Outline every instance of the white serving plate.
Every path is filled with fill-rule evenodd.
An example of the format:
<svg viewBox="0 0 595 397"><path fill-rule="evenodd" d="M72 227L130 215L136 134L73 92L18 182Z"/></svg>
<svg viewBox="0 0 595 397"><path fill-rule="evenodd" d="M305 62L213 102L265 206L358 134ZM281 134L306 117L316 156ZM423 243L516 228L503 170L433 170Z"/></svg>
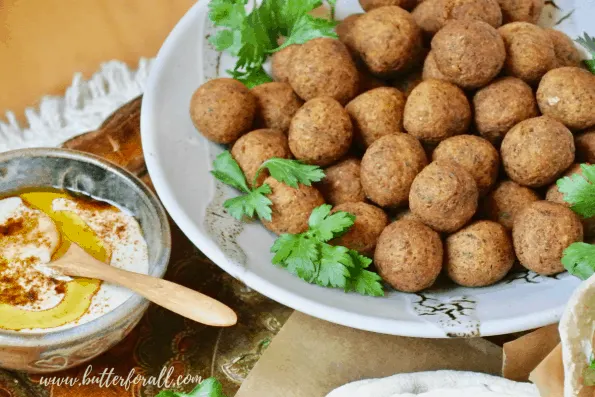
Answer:
<svg viewBox="0 0 595 397"><path fill-rule="evenodd" d="M566 273L551 279L527 272L513 276L495 286L480 289L458 288L428 291L421 294L409 294L392 291L383 298L370 298L307 284L284 270L272 265L269 250L275 237L257 222L245 224L236 221L224 212L222 204L225 199L237 194L233 189L219 183L210 174L211 162L224 148L206 140L194 128L189 115L189 103L193 91L207 80L222 75L236 63L228 54L220 54L208 44L207 37L215 31L207 18L208 2L204 0L194 5L173 30L162 47L154 64L143 100L141 121L142 141L148 169L157 192L172 218L194 244L225 271L261 293L283 304L310 315L346 326L382 333L417 337L482 336L511 333L558 322L567 299L580 281ZM574 37L584 30L595 36L595 0L558 0L561 11L549 6L545 9L541 24L550 26L574 8L574 14L556 27ZM338 0L337 19L362 10L356 0Z"/></svg>

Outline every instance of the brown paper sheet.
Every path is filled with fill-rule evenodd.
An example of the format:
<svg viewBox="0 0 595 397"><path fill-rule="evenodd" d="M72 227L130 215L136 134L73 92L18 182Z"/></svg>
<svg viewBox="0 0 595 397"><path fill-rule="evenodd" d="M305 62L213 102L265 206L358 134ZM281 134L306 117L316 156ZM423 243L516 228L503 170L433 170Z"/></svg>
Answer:
<svg viewBox="0 0 595 397"><path fill-rule="evenodd" d="M530 372L534 370L559 343L560 339L558 331L558 324L548 326L544 327L521 337L511 342L505 343L503 347L503 364L502 375L506 378L511 380L524 382L528 381Z"/></svg>
<svg viewBox="0 0 595 397"><path fill-rule="evenodd" d="M474 371L500 375L502 363L502 349L484 339L420 339L383 335L352 329L320 320L295 312L269 346L239 390L235 397L322 397L335 388L356 380L389 376L400 373L445 369Z"/></svg>
<svg viewBox="0 0 595 397"><path fill-rule="evenodd" d="M529 379L537 386L542 397L563 397L564 391L564 371L562 357L561 345L557 345L547 356L530 375Z"/></svg>

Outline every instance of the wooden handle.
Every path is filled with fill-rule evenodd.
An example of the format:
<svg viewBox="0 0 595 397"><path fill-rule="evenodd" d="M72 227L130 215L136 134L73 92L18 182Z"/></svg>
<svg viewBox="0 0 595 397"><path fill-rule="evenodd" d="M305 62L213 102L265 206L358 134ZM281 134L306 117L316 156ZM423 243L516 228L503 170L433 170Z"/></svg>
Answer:
<svg viewBox="0 0 595 397"><path fill-rule="evenodd" d="M85 277L97 278L115 284L120 285L137 293L152 302L185 317L207 325L225 327L235 325L237 321L237 314L226 305L206 295L175 283L147 275L131 272L102 264L97 270L98 274L93 274L92 267L85 263Z"/></svg>

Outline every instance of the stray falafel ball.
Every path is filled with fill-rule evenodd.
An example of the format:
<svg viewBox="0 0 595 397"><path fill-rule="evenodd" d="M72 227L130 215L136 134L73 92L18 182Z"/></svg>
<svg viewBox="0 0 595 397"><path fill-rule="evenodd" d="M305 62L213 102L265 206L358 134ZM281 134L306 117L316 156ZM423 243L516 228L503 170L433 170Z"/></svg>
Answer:
<svg viewBox="0 0 595 397"><path fill-rule="evenodd" d="M589 128L595 126L595 76L588 71L577 67L562 67L550 71L543 76L537 91L537 101L542 113L558 120L571 129L577 130Z"/></svg>
<svg viewBox="0 0 595 397"><path fill-rule="evenodd" d="M513 22L500 27L498 30L504 41L507 54L504 69L507 74L521 79L531 85L537 85L543 76L550 70L556 66L557 62L554 45L550 37L542 27L525 22Z"/></svg>
<svg viewBox="0 0 595 397"><path fill-rule="evenodd" d="M302 233L308 230L308 221L312 211L317 207L324 204L324 199L318 190L311 186L299 184L297 189L289 186L271 177L264 179L264 183L270 186L272 192L266 196L272 201L271 209L272 211L271 221L261 220L264 226L269 230L278 235L287 233L292 234Z"/></svg>
<svg viewBox="0 0 595 397"><path fill-rule="evenodd" d="M356 251L363 255L368 256L373 255L378 239L381 233L388 224L388 218L385 212L381 209L373 205L362 202L351 202L341 204L333 208L332 212L343 211L355 215L355 220L353 226L343 235L331 241L331 245L339 245Z"/></svg>
<svg viewBox="0 0 595 397"><path fill-rule="evenodd" d="M303 99L307 101L314 98L324 96L333 98L341 104L345 104L358 94L358 71L346 47L341 41L329 38L316 38L307 42L296 49L291 59L289 70L289 82L294 91Z"/></svg>
<svg viewBox="0 0 595 397"><path fill-rule="evenodd" d="M539 195L530 188L520 185L513 181L505 180L499 183L486 197L482 204L482 208L485 216L491 220L499 223L508 230L512 230L514 220L517 214L524 208L532 203L540 200Z"/></svg>
<svg viewBox="0 0 595 397"><path fill-rule="evenodd" d="M361 163L359 159L351 157L340 162L325 169L325 176L323 180L316 185L324 197L327 203L334 205L339 205L344 203L357 202L363 202L366 198L361 184L360 171Z"/></svg>
<svg viewBox="0 0 595 397"><path fill-rule="evenodd" d="M396 134L404 132L403 125L403 113L406 100L405 95L395 88L389 87L381 87L366 92L358 96L346 105L346 109L350 116L353 124L355 137L356 141L366 148L379 138L385 135Z"/></svg>
<svg viewBox="0 0 595 397"><path fill-rule="evenodd" d="M486 22L474 20L453 20L440 30L436 34L432 40L432 53L438 69L449 81L464 88L471 89L485 86L499 74L504 64L506 57L504 42L497 30Z"/></svg>
<svg viewBox="0 0 595 397"><path fill-rule="evenodd" d="M571 38L563 32L552 28L547 28L545 31L553 42L557 62L555 67L559 67L570 66L579 67L582 61L582 55Z"/></svg>
<svg viewBox="0 0 595 397"><path fill-rule="evenodd" d="M278 82L289 83L290 65L292 64L292 60L293 56L296 51L301 45L295 44L286 47L281 50L274 53L271 58L271 64L273 79Z"/></svg>
<svg viewBox="0 0 595 397"><path fill-rule="evenodd" d="M500 162L498 152L490 142L480 137L469 135L459 135L447 139L441 142L433 152L432 157L433 161L438 161L447 160L455 162L469 172L473 177L477 185L480 195L486 194L494 184L498 176Z"/></svg>
<svg viewBox="0 0 595 397"><path fill-rule="evenodd" d="M564 205L570 208L570 204L564 199L564 195L560 192L558 187L556 183L553 183L548 189L546 193L546 200ZM580 218L583 225L583 232L585 237L590 237L595 236L595 217L585 218L579 215L579 219ZM573 164L564 174L565 177L569 177L575 174L579 175L583 175L582 169L580 164Z"/></svg>
<svg viewBox="0 0 595 397"><path fill-rule="evenodd" d="M496 29L502 25L502 12L496 0L426 0L415 8L412 13L414 18L426 36L433 36L449 22L453 20L476 20L486 22Z"/></svg>
<svg viewBox="0 0 595 397"><path fill-rule="evenodd" d="M477 91L473 98L475 125L480 134L494 144L499 144L509 130L521 121L538 116L539 112L536 100L531 87L522 80L514 77L505 77L495 81L487 86Z"/></svg>
<svg viewBox="0 0 595 397"><path fill-rule="evenodd" d="M308 101L297 111L290 124L289 133L289 146L293 154L297 159L309 164L313 164L321 166L326 166L335 162L345 155L351 146L352 138L352 123L346 110L335 99L328 97L318 97Z"/></svg>
<svg viewBox="0 0 595 397"><path fill-rule="evenodd" d="M425 143L437 143L449 137L467 132L471 119L471 109L467 98L462 90L454 84L444 81L431 79L422 82L416 86L408 97L405 106L403 118L404 127L407 132Z"/></svg>
<svg viewBox="0 0 595 397"><path fill-rule="evenodd" d="M512 268L516 258L514 252L512 241L507 231L501 224L491 221L477 221L453 234L447 237L445 244L446 257L444 265L449 277L457 284L467 287L480 287L492 285L503 279Z"/></svg>
<svg viewBox="0 0 595 397"><path fill-rule="evenodd" d="M528 269L542 275L551 275L559 273L565 270L561 262L563 252L571 243L583 241L583 229L579 218L573 211L563 205L547 201L536 201L525 208L515 217L513 229L513 243L516 254L521 264Z"/></svg>
<svg viewBox="0 0 595 397"><path fill-rule="evenodd" d="M356 20L352 30L352 37L357 51L373 74L389 77L399 72L405 71L418 61L418 55L421 50L421 31L410 14L398 6L387 6L373 9Z"/></svg>
<svg viewBox="0 0 595 397"><path fill-rule="evenodd" d="M363 14L352 14L347 17L338 23L335 29L340 41L346 46L352 55L355 51L353 36L352 32L355 21Z"/></svg>
<svg viewBox="0 0 595 397"><path fill-rule="evenodd" d="M374 256L374 262L380 276L395 289L406 292L417 292L432 286L436 280L442 269L443 255L443 246L439 234L424 224L414 220L400 220L392 223L383 230L378 240Z"/></svg>
<svg viewBox="0 0 595 397"><path fill-rule="evenodd" d="M500 6L502 11L503 19L503 23L517 22L515 21L528 22L534 24L538 21L544 7L544 0L498 0Z"/></svg>
<svg viewBox="0 0 595 397"><path fill-rule="evenodd" d="M409 134L397 134L395 135L387 135L375 141L366 151L361 162L361 183L367 198L382 207L396 207L404 205L408 202L410 187L417 174L428 164L424 149L418 140Z"/></svg>
<svg viewBox="0 0 595 397"><path fill-rule="evenodd" d="M291 158L291 154L288 144L287 137L282 131L273 129L258 129L250 132L244 135L237 140L232 147L231 152L232 156L240 166L250 186L260 186L267 177L268 172L264 170L260 173L255 185L253 182L258 169L265 161L274 158Z"/></svg>
<svg viewBox="0 0 595 397"><path fill-rule="evenodd" d="M541 116L522 121L510 130L503 139L501 149L501 155L505 170L510 179L522 185L532 187L539 187L547 185L554 181L574 162L575 150L573 135L563 124L548 116Z"/></svg>
<svg viewBox="0 0 595 397"><path fill-rule="evenodd" d="M589 130L575 136L576 158L576 162L586 163L590 163L595 164L595 128L590 130Z"/></svg>
<svg viewBox="0 0 595 397"><path fill-rule="evenodd" d="M198 88L193 94L190 105L190 115L195 128L204 136L213 142L225 144L232 143L251 128L254 119L256 107L256 99L248 89L239 81L229 78L218 78L209 81Z"/></svg>
<svg viewBox="0 0 595 397"><path fill-rule="evenodd" d="M413 9L417 4L419 0L358 0L363 9L367 12L376 8L387 6L397 6L409 11Z"/></svg>
<svg viewBox="0 0 595 397"><path fill-rule="evenodd" d="M263 128L271 128L280 130L286 132L288 129L292 118L299 108L303 105L303 101L296 95L288 84L277 82L272 82L256 86L251 91L256 98L257 102L257 107L255 121L255 126Z"/></svg>
<svg viewBox="0 0 595 397"><path fill-rule="evenodd" d="M409 203L411 211L427 225L438 231L445 232L453 232L464 226L475 214L478 204L478 189L472 175L461 166L451 161L434 161L420 172L412 183L409 196Z"/></svg>

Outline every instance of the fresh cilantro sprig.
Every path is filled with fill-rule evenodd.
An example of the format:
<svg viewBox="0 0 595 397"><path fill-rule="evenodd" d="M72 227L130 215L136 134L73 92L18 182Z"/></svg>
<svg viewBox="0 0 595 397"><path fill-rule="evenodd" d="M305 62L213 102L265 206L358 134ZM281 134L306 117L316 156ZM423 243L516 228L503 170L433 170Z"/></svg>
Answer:
<svg viewBox="0 0 595 397"><path fill-rule="evenodd" d="M334 20L313 17L309 13L314 9L322 5L322 0L264 0L249 13L245 10L248 0L212 0L209 4L209 17L215 26L223 28L208 39L218 51L226 51L238 58L234 69L227 72L232 76L242 82L249 88L272 80L264 71L263 65L269 55L291 44L302 44L309 40L319 37L338 37L334 29L337 24ZM334 15L336 0L328 0L331 7L331 15ZM285 38L284 42L280 47L278 43L279 38Z"/></svg>
<svg viewBox="0 0 595 397"><path fill-rule="evenodd" d="M584 36L576 39L576 41L580 44L589 52L593 59L584 61L587 67L591 72L591 73L595 74L595 38L591 37L586 33L584 33Z"/></svg>
<svg viewBox="0 0 595 397"><path fill-rule="evenodd" d="M346 247L330 245L329 241L342 235L354 224L355 216L346 212L340 211L330 214L332 206L325 204L314 209L309 219L309 228L306 232L298 234L284 234L278 237L271 249L274 255L272 262L307 282L326 287L341 288L348 292L353 291L363 295L378 296L384 295L381 279L376 273L365 270L371 264L372 260Z"/></svg>
<svg viewBox="0 0 595 397"><path fill-rule="evenodd" d="M273 158L264 162L259 169L253 183L253 188L249 187L244 174L239 165L233 158L229 151L224 151L214 159L211 174L224 183L237 189L244 194L227 200L222 204L229 214L240 221L246 218L252 219L255 215L262 219L270 221L272 212L271 207L272 201L266 196L271 193L271 187L267 184L256 186L257 177L263 169L267 169L273 178L292 187L297 188L299 183L310 186L312 182L318 182L324 178L324 172L318 166L307 165L295 160Z"/></svg>
<svg viewBox="0 0 595 397"><path fill-rule="evenodd" d="M169 390L164 390L157 394L156 397L227 397L223 392L221 383L215 378L209 378L204 380L191 391L190 393L176 392Z"/></svg>
<svg viewBox="0 0 595 397"><path fill-rule="evenodd" d="M569 203L572 210L584 218L589 218L595 215L595 165L581 164L581 168L582 174L575 174L561 178L557 182L558 189L563 195L564 200ZM583 280L585 280L595 273L595 245L582 242L575 242L565 249L561 261L567 271L571 274Z"/></svg>

